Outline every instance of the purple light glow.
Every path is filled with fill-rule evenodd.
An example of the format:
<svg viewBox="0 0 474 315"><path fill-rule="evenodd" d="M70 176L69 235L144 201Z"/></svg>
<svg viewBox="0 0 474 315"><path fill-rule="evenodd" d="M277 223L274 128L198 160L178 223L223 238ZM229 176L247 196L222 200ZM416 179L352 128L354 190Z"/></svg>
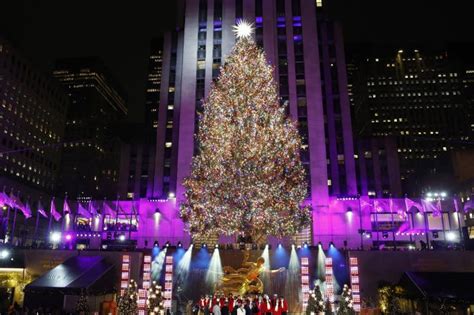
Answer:
<svg viewBox="0 0 474 315"><path fill-rule="evenodd" d="M70 241L72 239L72 235L71 234L67 234L65 238L66 238L67 241Z"/></svg>
<svg viewBox="0 0 474 315"><path fill-rule="evenodd" d="M302 41L302 35L294 35L293 37L294 41Z"/></svg>

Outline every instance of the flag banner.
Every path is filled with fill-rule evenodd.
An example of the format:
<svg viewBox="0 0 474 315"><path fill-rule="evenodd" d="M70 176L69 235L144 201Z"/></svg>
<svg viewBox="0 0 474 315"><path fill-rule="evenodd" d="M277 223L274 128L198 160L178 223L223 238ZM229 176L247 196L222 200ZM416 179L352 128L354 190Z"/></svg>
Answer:
<svg viewBox="0 0 474 315"><path fill-rule="evenodd" d="M85 218L90 219L92 216L90 212L86 209L83 207L81 203L78 203L78 210L77 212L79 216Z"/></svg>
<svg viewBox="0 0 474 315"><path fill-rule="evenodd" d="M64 200L63 209L63 215L70 214L71 212L71 210L68 203L67 204L67 199Z"/></svg>
<svg viewBox="0 0 474 315"><path fill-rule="evenodd" d="M25 207L21 208L20 209L25 217L27 219L28 219L32 217L32 213L31 208L28 202L27 200Z"/></svg>
<svg viewBox="0 0 474 315"><path fill-rule="evenodd" d="M438 201L434 203L427 200L422 200L422 204L425 212L432 212L432 215L435 216L440 216L441 214L441 204L439 200Z"/></svg>
<svg viewBox="0 0 474 315"><path fill-rule="evenodd" d="M396 212L400 217L406 219L407 217L405 203L403 199L397 198L390 198L389 201L389 208L391 213L392 213Z"/></svg>
<svg viewBox="0 0 474 315"><path fill-rule="evenodd" d="M3 191L4 192L0 192L0 205L1 207L6 206L10 206L11 208L11 201L9 196Z"/></svg>
<svg viewBox="0 0 474 315"><path fill-rule="evenodd" d="M367 208L372 209L373 207L372 203L370 202L371 200L367 197L361 197L360 199L360 203L361 209L363 209Z"/></svg>
<svg viewBox="0 0 474 315"><path fill-rule="evenodd" d="M58 211L57 213L56 207L54 203L54 197L51 202L50 212L51 216L56 220L54 221L59 221L61 217L61 215Z"/></svg>
<svg viewBox="0 0 474 315"><path fill-rule="evenodd" d="M405 198L405 203L407 212L408 210L409 212L411 208L415 208L419 210L421 212L425 211L424 210L423 206L419 203L415 201L408 198Z"/></svg>
<svg viewBox="0 0 474 315"><path fill-rule="evenodd" d="M464 203L464 208L463 206L464 212L468 212L470 210L474 210L474 199L471 199Z"/></svg>
<svg viewBox="0 0 474 315"><path fill-rule="evenodd" d="M103 207L103 215L107 215L115 217L116 213L104 200Z"/></svg>
<svg viewBox="0 0 474 315"><path fill-rule="evenodd" d="M387 200L377 198L373 200L373 207L375 211L380 212L390 212L390 203L389 201L387 205Z"/></svg>
<svg viewBox="0 0 474 315"><path fill-rule="evenodd" d="M27 218L31 217L31 210L29 207L29 205L26 206L22 203L19 197L14 195L11 192L10 197L10 207L15 208L21 211L25 217L25 218L29 219Z"/></svg>
<svg viewBox="0 0 474 315"><path fill-rule="evenodd" d="M89 213L93 216L97 216L98 214L97 210L92 201L90 201L89 204Z"/></svg>
<svg viewBox="0 0 474 315"><path fill-rule="evenodd" d="M43 216L43 217L48 218L48 216L45 210L45 209L42 204L41 201L38 201L37 212Z"/></svg>

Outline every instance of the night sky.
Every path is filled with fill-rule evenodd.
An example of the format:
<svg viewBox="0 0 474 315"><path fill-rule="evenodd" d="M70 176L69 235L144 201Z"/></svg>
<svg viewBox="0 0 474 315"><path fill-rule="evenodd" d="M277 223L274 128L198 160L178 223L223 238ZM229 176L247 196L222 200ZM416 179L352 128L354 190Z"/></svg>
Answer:
<svg viewBox="0 0 474 315"><path fill-rule="evenodd" d="M47 72L56 58L64 57L97 56L101 57L116 76L128 94L131 121L140 121L143 116L144 90L150 39L159 35L162 30L173 28L175 15L175 0L137 0L133 1L87 0L78 1L72 0L0 0L0 34L10 40L35 64ZM474 21L468 1L370 0L324 0L331 15L343 22L346 43L366 42L398 45L418 43L441 44L447 42L474 42Z"/></svg>

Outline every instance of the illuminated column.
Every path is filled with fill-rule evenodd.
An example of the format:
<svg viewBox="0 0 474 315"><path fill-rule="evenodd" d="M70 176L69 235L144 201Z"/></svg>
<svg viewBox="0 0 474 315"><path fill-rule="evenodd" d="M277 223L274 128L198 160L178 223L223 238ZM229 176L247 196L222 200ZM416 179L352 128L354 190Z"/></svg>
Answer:
<svg viewBox="0 0 474 315"><path fill-rule="evenodd" d="M309 262L307 257L302 257L301 260L301 285L303 300L303 311L305 311L309 297L309 270L308 266Z"/></svg>
<svg viewBox="0 0 474 315"><path fill-rule="evenodd" d="M331 310L334 311L334 294L333 273L333 262L331 257L325 259L325 279L326 283L325 298L329 300L331 306Z"/></svg>
<svg viewBox="0 0 474 315"><path fill-rule="evenodd" d="M120 294L123 295L124 291L128 286L128 285L130 278L130 255L123 255L122 258L121 275Z"/></svg>
<svg viewBox="0 0 474 315"><path fill-rule="evenodd" d="M356 312L360 312L361 308L360 289L359 280L359 276L358 259L355 257L351 257L349 258L350 266L350 277L352 293L353 301L353 305L354 309Z"/></svg>
<svg viewBox="0 0 474 315"><path fill-rule="evenodd" d="M171 309L172 298L173 282L173 256L166 256L165 265L165 277L164 298L164 308L167 309Z"/></svg>
<svg viewBox="0 0 474 315"><path fill-rule="evenodd" d="M150 255L146 255L144 256L143 265L143 274L142 289L139 289L138 292L139 299L138 301L139 315L145 315L146 313L146 305L148 290L150 288L151 282L151 265L152 259Z"/></svg>

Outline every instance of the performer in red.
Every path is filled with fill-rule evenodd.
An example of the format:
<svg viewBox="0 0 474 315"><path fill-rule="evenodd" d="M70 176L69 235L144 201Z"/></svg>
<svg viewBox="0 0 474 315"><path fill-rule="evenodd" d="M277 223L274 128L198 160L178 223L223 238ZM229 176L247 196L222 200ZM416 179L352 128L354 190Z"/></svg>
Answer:
<svg viewBox="0 0 474 315"><path fill-rule="evenodd" d="M262 300L261 312L260 310L261 315L272 315L272 303L268 295L265 295L263 301Z"/></svg>
<svg viewBox="0 0 474 315"><path fill-rule="evenodd" d="M202 311L206 305L206 298L205 300L204 296L201 296L199 303L199 306Z"/></svg>
<svg viewBox="0 0 474 315"><path fill-rule="evenodd" d="M214 294L212 298L212 300L211 309L214 305L218 305L219 303L219 299L217 295L218 294Z"/></svg>
<svg viewBox="0 0 474 315"><path fill-rule="evenodd" d="M256 299L255 302L256 302L256 306L258 310L257 315L261 315L265 313L262 312L263 302L263 297L259 295Z"/></svg>
<svg viewBox="0 0 474 315"><path fill-rule="evenodd" d="M288 309L288 305L286 300L282 297L280 297L275 300L273 308L273 315L287 315Z"/></svg>
<svg viewBox="0 0 474 315"><path fill-rule="evenodd" d="M226 301L229 309L229 314L231 314L234 308L234 299L232 294L229 294L227 298L225 299L225 303Z"/></svg>

